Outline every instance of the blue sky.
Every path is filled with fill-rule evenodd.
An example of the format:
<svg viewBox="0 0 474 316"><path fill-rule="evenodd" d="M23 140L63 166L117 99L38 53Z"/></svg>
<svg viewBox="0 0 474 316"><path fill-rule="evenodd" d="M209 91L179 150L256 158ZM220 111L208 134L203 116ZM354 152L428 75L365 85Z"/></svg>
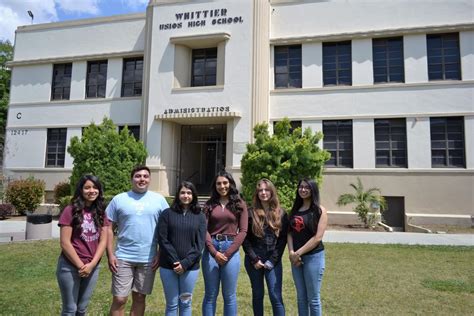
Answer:
<svg viewBox="0 0 474 316"><path fill-rule="evenodd" d="M13 44L14 38L14 32L18 26L31 24L31 19L26 11L31 10L34 16L33 24L47 23L70 20L131 13L144 13L149 0L0 0L0 40L10 40Z"/></svg>

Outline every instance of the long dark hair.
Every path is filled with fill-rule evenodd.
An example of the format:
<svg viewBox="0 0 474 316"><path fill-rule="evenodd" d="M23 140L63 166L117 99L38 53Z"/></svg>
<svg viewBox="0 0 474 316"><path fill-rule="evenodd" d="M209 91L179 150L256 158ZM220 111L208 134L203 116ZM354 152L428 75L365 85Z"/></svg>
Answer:
<svg viewBox="0 0 474 316"><path fill-rule="evenodd" d="M85 175L81 177L76 186L75 192L71 200L72 208L73 221L72 222L74 228L79 229L83 222L83 211L86 207L86 202L83 196L83 192L82 191L84 186L87 181L91 181L97 188L99 192L97 198L93 202L88 208L93 217L93 220L96 227L100 228L104 225L105 205L103 194L103 187L100 181L96 176L90 175Z"/></svg>
<svg viewBox="0 0 474 316"><path fill-rule="evenodd" d="M243 210L241 204L243 202L236 187L236 184L231 174L224 170L220 170L216 175L211 185L211 194L210 198L206 203L206 212L210 212L215 205L219 205L220 196L216 188L217 177L225 177L229 182L229 190L228 195L229 201L227 206L234 215L240 214Z"/></svg>
<svg viewBox="0 0 474 316"><path fill-rule="evenodd" d="M173 203L172 202L171 208L176 211L181 213L183 209L180 202L179 197L180 192L183 187L192 191L192 200L189 206L189 210L195 214L199 214L202 210L198 203L198 196L197 191L193 183L192 183L188 181L184 181L180 183L180 184L177 188Z"/></svg>
<svg viewBox="0 0 474 316"><path fill-rule="evenodd" d="M311 201L310 208L309 208L312 213L318 216L313 216L314 220L318 219L321 213L319 189L317 183L312 179L306 178L302 178L298 183L296 191L296 195L291 212L290 216L294 216L298 211L303 204L303 200L299 194L298 189L302 182L306 182L310 188L311 194L311 198L310 196Z"/></svg>

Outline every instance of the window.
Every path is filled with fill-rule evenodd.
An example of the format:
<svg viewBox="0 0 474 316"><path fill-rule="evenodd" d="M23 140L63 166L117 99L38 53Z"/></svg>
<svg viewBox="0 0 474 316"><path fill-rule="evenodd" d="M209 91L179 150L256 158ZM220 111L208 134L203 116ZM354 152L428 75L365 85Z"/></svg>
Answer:
<svg viewBox="0 0 474 316"><path fill-rule="evenodd" d="M435 34L427 35L428 72L429 80L461 80L460 57L459 33L450 33L448 34Z"/></svg>
<svg viewBox="0 0 474 316"><path fill-rule="evenodd" d="M407 167L406 130L406 119L374 119L375 134L376 167Z"/></svg>
<svg viewBox="0 0 474 316"><path fill-rule="evenodd" d="M394 38L389 38L373 39L373 61L374 83L404 82L404 66L403 43L403 37L396 37Z"/></svg>
<svg viewBox="0 0 474 316"><path fill-rule="evenodd" d="M331 153L331 158L326 162L326 166L331 167L347 167L352 168L353 164L353 149L352 126L352 120L336 120L334 121L323 121L323 132L324 136L323 141L323 145L324 149Z"/></svg>
<svg viewBox="0 0 474 316"><path fill-rule="evenodd" d="M200 49L192 49L192 65L191 86L195 87L200 86L211 86L216 85L217 61L217 47L212 48Z"/></svg>
<svg viewBox="0 0 474 316"><path fill-rule="evenodd" d="M323 43L323 82L325 86L338 85L352 85L352 74L351 41L343 41L345 42Z"/></svg>
<svg viewBox="0 0 474 316"><path fill-rule="evenodd" d="M142 56L137 58L132 58L124 59L123 64L122 87L122 97L142 96L142 88L143 66L143 60Z"/></svg>
<svg viewBox="0 0 474 316"><path fill-rule="evenodd" d="M464 125L462 117L438 117L430 119L431 135L431 145L432 167L465 167L464 132Z"/></svg>
<svg viewBox="0 0 474 316"><path fill-rule="evenodd" d="M71 77L72 71L72 63L66 63L64 64L55 64L53 67L52 89L51 100L69 100L70 96Z"/></svg>
<svg viewBox="0 0 474 316"><path fill-rule="evenodd" d="M133 125L131 126L127 126L130 134L137 140L140 140L140 126L138 125ZM121 132L124 128L125 126L118 126L119 132Z"/></svg>
<svg viewBox="0 0 474 316"><path fill-rule="evenodd" d="M66 140L67 128L52 128L47 130L47 142L46 163L46 167L64 167L65 154L66 148Z"/></svg>
<svg viewBox="0 0 474 316"><path fill-rule="evenodd" d="M105 98L106 89L107 73L107 67L108 63L106 59L102 61L89 61L87 67L86 90L86 98Z"/></svg>
<svg viewBox="0 0 474 316"><path fill-rule="evenodd" d="M275 88L302 88L302 56L301 45L292 45L290 46L276 46L274 49L274 60Z"/></svg>

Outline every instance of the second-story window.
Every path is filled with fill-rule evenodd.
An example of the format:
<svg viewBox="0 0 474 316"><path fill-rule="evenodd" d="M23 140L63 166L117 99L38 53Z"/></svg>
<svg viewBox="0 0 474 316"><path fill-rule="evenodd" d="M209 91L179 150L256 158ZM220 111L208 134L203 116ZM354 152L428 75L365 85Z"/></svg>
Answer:
<svg viewBox="0 0 474 316"><path fill-rule="evenodd" d="M64 167L66 147L66 143L67 129L65 128L51 128L47 130L47 137L46 160L46 167Z"/></svg>
<svg viewBox="0 0 474 316"><path fill-rule="evenodd" d="M403 42L403 37L396 37L394 38L387 38L373 39L373 61L374 83L404 82L404 65Z"/></svg>
<svg viewBox="0 0 474 316"><path fill-rule="evenodd" d="M53 100L69 100L70 96L71 79L72 71L72 63L65 63L63 64L54 64L53 69L52 87L51 98Z"/></svg>
<svg viewBox="0 0 474 316"><path fill-rule="evenodd" d="M461 80L460 50L459 37L459 33L449 33L447 34L431 34L427 35L427 47L428 69L428 74L429 80Z"/></svg>
<svg viewBox="0 0 474 316"><path fill-rule="evenodd" d="M191 85L192 87L203 86L216 86L217 62L217 46L212 48L200 49L192 49L192 70Z"/></svg>
<svg viewBox="0 0 474 316"><path fill-rule="evenodd" d="M323 43L323 82L324 86L343 85L352 85L352 64L351 45L351 41L345 41L341 42L337 42Z"/></svg>
<svg viewBox="0 0 474 316"><path fill-rule="evenodd" d="M127 126L129 132L136 140L140 140L140 126L138 125L130 125L132 126ZM119 133L120 132L126 127L124 126L118 126Z"/></svg>
<svg viewBox="0 0 474 316"><path fill-rule="evenodd" d="M142 96L143 63L143 59L142 56L137 58L128 58L123 60L122 86L122 97Z"/></svg>
<svg viewBox="0 0 474 316"><path fill-rule="evenodd" d="M107 71L107 67L108 63L106 59L101 61L89 61L87 67L86 90L86 98L105 98L106 91Z"/></svg>
<svg viewBox="0 0 474 316"><path fill-rule="evenodd" d="M290 46L276 46L274 49L274 60L275 88L302 88L302 56L301 45L292 45Z"/></svg>
<svg viewBox="0 0 474 316"><path fill-rule="evenodd" d="M432 167L448 167L465 168L465 154L464 131L464 117L432 117L430 120L431 148Z"/></svg>

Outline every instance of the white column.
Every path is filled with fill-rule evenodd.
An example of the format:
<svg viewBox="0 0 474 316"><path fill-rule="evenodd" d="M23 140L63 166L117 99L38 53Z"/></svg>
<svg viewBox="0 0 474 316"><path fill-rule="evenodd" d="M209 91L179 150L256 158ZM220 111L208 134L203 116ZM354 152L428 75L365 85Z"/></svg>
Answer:
<svg viewBox="0 0 474 316"><path fill-rule="evenodd" d="M319 88L323 87L322 72L322 45L321 41L316 43L310 43L302 45L302 88Z"/></svg>
<svg viewBox="0 0 474 316"><path fill-rule="evenodd" d="M106 94L106 98L119 98L121 95L122 70L123 58L112 58L108 60L107 73Z"/></svg>
<svg viewBox="0 0 474 316"><path fill-rule="evenodd" d="M78 62L73 62L72 67L71 83L70 92L70 100L84 100L85 98L86 72L87 73L87 61L76 61Z"/></svg>
<svg viewBox="0 0 474 316"><path fill-rule="evenodd" d="M407 139L407 151L408 169L420 169L431 168L431 147L430 124L430 117L410 117L406 119Z"/></svg>
<svg viewBox="0 0 474 316"><path fill-rule="evenodd" d="M356 39L352 41L352 86L373 85L373 70L372 47L372 39Z"/></svg>
<svg viewBox="0 0 474 316"><path fill-rule="evenodd" d="M460 40L460 46L461 66L462 80L474 80L474 31L466 31L464 32L460 32L459 36Z"/></svg>
<svg viewBox="0 0 474 316"><path fill-rule="evenodd" d="M375 144L374 127L374 123L373 119L357 119L353 121L353 165L354 169L362 169L375 168Z"/></svg>
<svg viewBox="0 0 474 316"><path fill-rule="evenodd" d="M404 35L404 48L405 70L405 83L413 83L428 82L427 52L426 43L426 34L420 35Z"/></svg>

